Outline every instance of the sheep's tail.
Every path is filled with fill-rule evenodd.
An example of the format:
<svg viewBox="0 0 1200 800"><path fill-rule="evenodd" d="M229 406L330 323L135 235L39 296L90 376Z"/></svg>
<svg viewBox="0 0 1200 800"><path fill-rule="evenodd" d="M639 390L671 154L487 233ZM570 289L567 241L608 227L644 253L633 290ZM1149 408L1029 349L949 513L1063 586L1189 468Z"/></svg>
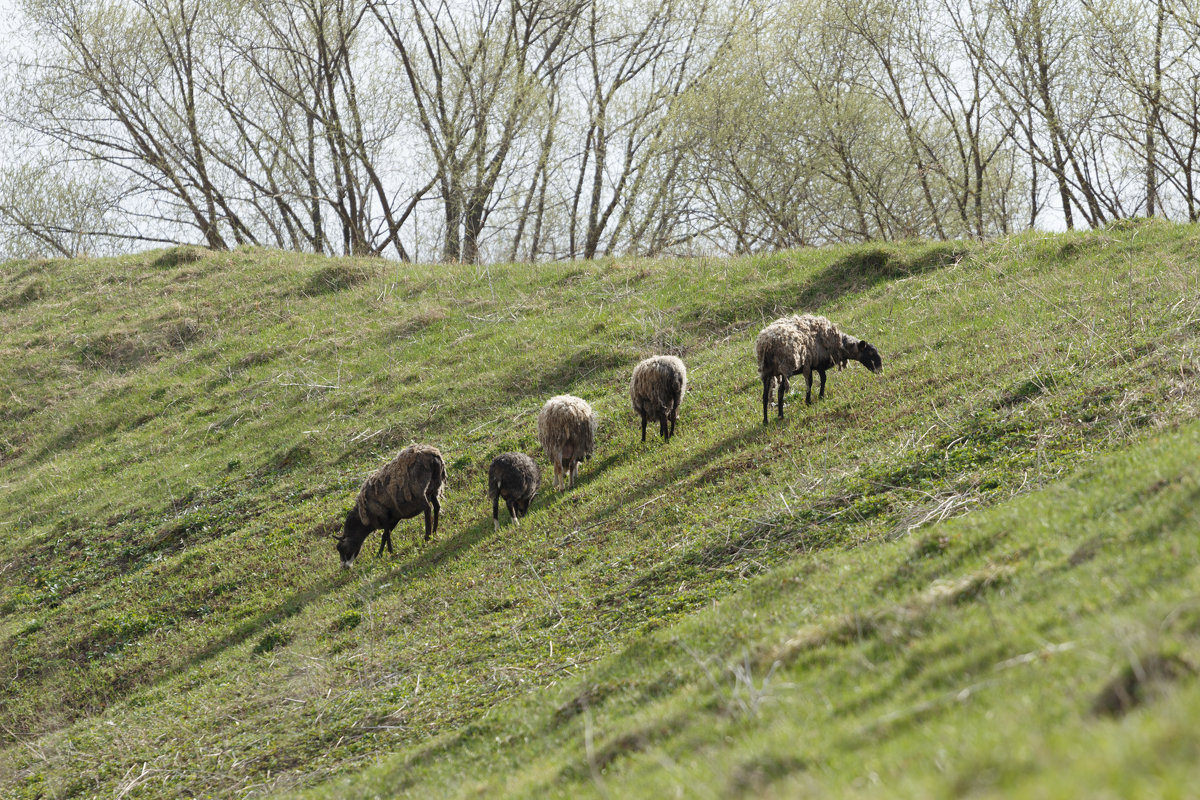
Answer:
<svg viewBox="0 0 1200 800"><path fill-rule="evenodd" d="M771 380L773 383L783 378L788 372L779 362L774 352L764 353L759 365L759 372L760 376L764 381Z"/></svg>
<svg viewBox="0 0 1200 800"><path fill-rule="evenodd" d="M444 459L439 458L437 462L439 468L437 496L440 500L444 495L448 479L448 474Z"/></svg>

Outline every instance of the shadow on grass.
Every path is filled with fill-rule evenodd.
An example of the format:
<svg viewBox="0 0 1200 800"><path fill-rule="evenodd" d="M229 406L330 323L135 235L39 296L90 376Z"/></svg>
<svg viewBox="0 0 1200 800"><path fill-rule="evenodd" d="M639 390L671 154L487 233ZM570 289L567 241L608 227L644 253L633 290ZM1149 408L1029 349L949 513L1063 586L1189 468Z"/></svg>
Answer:
<svg viewBox="0 0 1200 800"><path fill-rule="evenodd" d="M324 579L293 593L274 606L237 625L233 630L193 652L154 666L154 674L146 674L147 665L136 660L100 667L99 671L89 667L99 660L103 663L104 655L96 650L103 648L116 652L125 648L152 630L155 621L132 618L122 628L105 630L93 628L81 640L61 643L55 658L26 651L25 656L33 656L33 661L15 671L24 686L35 690L66 670L88 672L88 681L82 686L75 681L63 681L57 692L47 694L62 713L58 722L65 726L93 712L98 698L109 704L123 699L138 690L159 684L202 664L229 648L240 644L277 623L296 615L313 601L350 582L351 574L339 570ZM11 667L6 661L15 657L20 664L22 651L13 638L4 643L6 653L0 656L0 672ZM12 706L0 696L0 717L12 718Z"/></svg>
<svg viewBox="0 0 1200 800"><path fill-rule="evenodd" d="M351 571L338 568L336 572L302 590L296 591L272 608L261 612L250 619L238 625L233 631L205 646L182 662L180 669L186 670L200 665L229 648L237 646L271 626L298 614L311 603L351 582L353 576ZM160 679L168 678L180 670L164 671ZM331 548L330 555L331 564L336 564L336 557Z"/></svg>
<svg viewBox="0 0 1200 800"><path fill-rule="evenodd" d="M622 510L637 506L693 475L703 468L711 465L723 455L734 452L751 443L761 441L773 434L773 429L759 425L730 435L680 461L676 462L666 470L656 474L655 479L647 482L638 488L619 494L619 499L589 515L583 521L589 524L595 524L611 518ZM602 474L604 468L621 457L632 458L637 451L629 449L609 458L588 478L588 482ZM670 444L656 444L661 447L672 448L679 439L678 435ZM639 433L638 447L641 446ZM703 474L707 474L712 470L706 470Z"/></svg>
<svg viewBox="0 0 1200 800"><path fill-rule="evenodd" d="M878 248L853 252L834 262L806 282L797 300L800 307L815 308L835 301L847 295L862 293L880 283L923 274L957 263L968 253L963 247L949 243L942 243L929 246L908 259L890 249Z"/></svg>
<svg viewBox="0 0 1200 800"><path fill-rule="evenodd" d="M329 572L312 583L285 596L278 602L236 625L233 629L196 650L158 669L154 675L145 675L136 663L131 663L128 670L109 671L103 681L106 685L100 691L108 702L114 702L140 689L155 685L203 664L227 650L268 632L275 625L299 614L311 604L340 589L347 587L356 580L355 572L338 568L336 553L329 547ZM418 540L414 547L408 560L367 581L367 585L374 591L384 584L400 578L412 579L425 575L461 554L492 533L491 520L489 516L446 540L435 539L426 545ZM66 653L65 658L41 660L39 667L24 670L23 680L43 682L60 670L78 668L92 659L90 654L98 645L94 633L73 648L79 660ZM68 723L85 714L90 696L71 699ZM119 643L123 648L147 631L139 631L127 640ZM371 539L364 546L364 552L371 546L378 547L378 539ZM256 648L256 652L273 649L273 645ZM0 713L7 713L4 704L0 701Z"/></svg>
<svg viewBox="0 0 1200 800"><path fill-rule="evenodd" d="M230 647L235 647L275 624L298 614L311 603L353 582L354 576L353 570L342 570L336 566L336 555L330 547L330 562L333 573L312 585L294 593L271 609L266 610L237 626L233 631L208 645L183 662L183 669L195 667ZM456 558L494 533L490 515L447 539L441 540L436 537L426 544L419 537L411 547L415 548L408 560L367 581L372 591L398 579L416 579L427 575L435 569ZM369 547L378 547L377 539L369 538L364 545L364 558ZM388 559L387 553L379 558Z"/></svg>
<svg viewBox="0 0 1200 800"><path fill-rule="evenodd" d="M572 488L568 492L587 486L604 475L607 470L628 461L632 456L630 452L622 449L609 455L602 459L586 462L580 469ZM550 469L551 487L553 480L553 473Z"/></svg>
<svg viewBox="0 0 1200 800"><path fill-rule="evenodd" d="M706 307L692 314L692 322L718 322L727 324L773 318L789 313L814 313L846 296L862 293L880 283L923 274L957 263L969 252L960 245L953 243L935 243L907 257L898 248L886 247L864 248L848 253L806 279L757 289L751 294L733 298L726 304Z"/></svg>
<svg viewBox="0 0 1200 800"><path fill-rule="evenodd" d="M527 390L533 388L546 397L557 394L571 393L574 384L599 372L603 374L618 368L631 368L636 361L630 353L602 342L594 342L586 345L555 363L546 364L542 369L523 370L514 374L511 385L515 389Z"/></svg>
<svg viewBox="0 0 1200 800"><path fill-rule="evenodd" d="M303 590L296 592L276 606L239 625L235 630L204 648L186 661L185 666L189 668L198 665L227 648L237 646L267 628L299 613L308 605L324 596L353 582L355 572L337 567L336 555L331 547L329 554L332 574ZM428 574L436 567L458 556L493 533L490 516L444 541L434 537L428 544L418 537L412 547L417 548L407 561L369 580L372 591L399 578L417 578ZM369 537L359 558L375 556L366 554L369 547L378 547L378 540ZM381 558L388 559L390 554L385 553Z"/></svg>
<svg viewBox="0 0 1200 800"><path fill-rule="evenodd" d="M482 519L451 537L443 540L435 538L427 543L419 540L414 546L418 548L408 560L371 580L370 585L372 590L377 590L383 585L400 578L415 579L428 575L433 569L451 561L494 533L490 512L487 517Z"/></svg>

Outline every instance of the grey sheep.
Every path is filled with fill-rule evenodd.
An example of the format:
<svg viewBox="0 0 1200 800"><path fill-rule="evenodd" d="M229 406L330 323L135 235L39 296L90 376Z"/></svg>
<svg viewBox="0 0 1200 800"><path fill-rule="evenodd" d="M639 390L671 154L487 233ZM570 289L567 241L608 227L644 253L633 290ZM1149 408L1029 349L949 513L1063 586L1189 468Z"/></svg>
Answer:
<svg viewBox="0 0 1200 800"><path fill-rule="evenodd" d="M641 418L642 441L646 442L646 429L649 418L659 422L661 435L667 443L674 434L679 408L686 392L687 382L687 370L682 360L674 356L653 356L642 361L635 367L631 380L630 393L633 409Z"/></svg>
<svg viewBox="0 0 1200 800"><path fill-rule="evenodd" d="M540 470L532 458L521 452L507 452L495 457L490 465L488 479L488 494L493 506L494 529L499 530L499 499L503 498L513 523L519 525L519 518L526 515L530 502L537 493L540 483Z"/></svg>
<svg viewBox="0 0 1200 800"><path fill-rule="evenodd" d="M561 490L565 481L567 487L572 486L577 476L579 463L591 457L594 450L594 440L597 423L596 417L588 403L580 398L569 395L557 395L548 400L539 413L537 423L539 440L554 469L555 488Z"/></svg>
<svg viewBox="0 0 1200 800"><path fill-rule="evenodd" d="M882 372L882 362L878 350L868 343L840 332L836 326L823 316L804 315L800 316L792 315L774 321L760 332L755 345L759 372L763 385L763 422L767 425L771 388L778 381L778 417L783 417L784 398L789 389L789 377L803 372L807 384L806 403L811 405L812 371L818 372L821 380L819 398L824 396L827 369L836 366L841 370L850 359L857 360L874 373Z"/></svg>
<svg viewBox="0 0 1200 800"><path fill-rule="evenodd" d="M437 530L442 497L448 473L439 449L428 445L414 444L403 449L394 459L367 478L345 520L343 533L336 544L343 568L349 568L357 556L366 537L375 530L382 529L383 533L377 557L382 555L385 545L392 554L391 532L400 520L411 518L425 512L425 542Z"/></svg>

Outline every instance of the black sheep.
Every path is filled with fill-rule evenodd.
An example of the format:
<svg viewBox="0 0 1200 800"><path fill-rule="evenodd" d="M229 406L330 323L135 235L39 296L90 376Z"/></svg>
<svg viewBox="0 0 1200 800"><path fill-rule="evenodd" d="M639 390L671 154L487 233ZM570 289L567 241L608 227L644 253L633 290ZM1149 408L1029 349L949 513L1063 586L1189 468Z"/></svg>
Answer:
<svg viewBox="0 0 1200 800"><path fill-rule="evenodd" d="M493 506L494 529L499 529L499 499L504 498L512 523L517 524L520 517L525 516L531 501L538 491L540 483L540 471L533 459L524 453L514 452L506 452L494 458L489 468L488 485L488 494Z"/></svg>

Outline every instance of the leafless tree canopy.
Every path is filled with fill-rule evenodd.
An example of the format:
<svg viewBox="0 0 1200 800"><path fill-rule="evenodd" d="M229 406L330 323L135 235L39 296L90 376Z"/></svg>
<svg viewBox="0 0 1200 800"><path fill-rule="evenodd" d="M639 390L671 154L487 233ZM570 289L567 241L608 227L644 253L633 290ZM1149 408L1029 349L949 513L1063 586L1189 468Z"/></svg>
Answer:
<svg viewBox="0 0 1200 800"><path fill-rule="evenodd" d="M1092 227L1135 214L1197 220L1197 154L1200 137L1200 4L1187 0L744 0L733 4L708 0L23 0L21 21L0 71L0 256L115 252L162 242L193 241L218 249L247 244L315 252L475 262L683 252L748 252L836 241L986 237L1038 226Z"/></svg>

